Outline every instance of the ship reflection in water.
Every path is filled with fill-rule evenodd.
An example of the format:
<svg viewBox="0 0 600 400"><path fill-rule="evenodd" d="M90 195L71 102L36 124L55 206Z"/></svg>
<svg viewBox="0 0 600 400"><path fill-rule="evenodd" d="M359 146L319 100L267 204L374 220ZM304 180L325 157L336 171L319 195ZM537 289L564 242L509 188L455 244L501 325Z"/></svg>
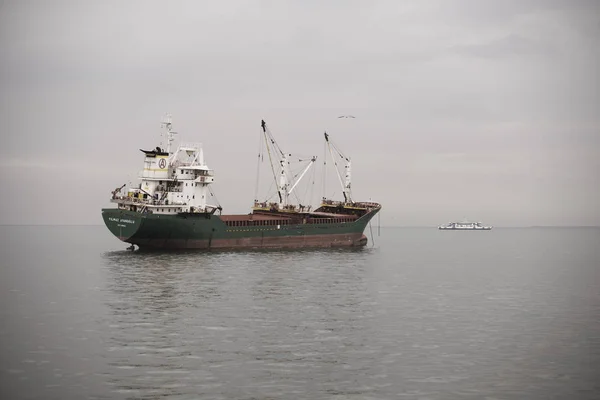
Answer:
<svg viewBox="0 0 600 400"><path fill-rule="evenodd" d="M366 368L382 374L383 368L364 357L377 351L369 348L369 338L374 335L372 320L376 312L372 290L365 282L367 259L376 255L374 250L330 250L324 251L261 251L237 253L135 253L124 251L107 253L103 256L110 275L106 303L112 313L109 324L111 334L107 344L111 362L107 379L113 390L134 397L187 395L244 398L263 395L280 396L295 392L304 394L326 390L361 391L362 384L356 378L357 371ZM346 389L322 380L311 389L306 384L322 374L347 375ZM340 370L339 365L345 365L348 370Z"/></svg>

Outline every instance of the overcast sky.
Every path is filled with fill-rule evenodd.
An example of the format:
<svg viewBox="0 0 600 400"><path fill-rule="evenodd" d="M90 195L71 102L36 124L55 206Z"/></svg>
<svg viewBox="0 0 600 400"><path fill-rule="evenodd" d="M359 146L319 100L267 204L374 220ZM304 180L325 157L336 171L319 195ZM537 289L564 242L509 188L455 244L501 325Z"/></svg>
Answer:
<svg viewBox="0 0 600 400"><path fill-rule="evenodd" d="M184 141L203 142L206 160L216 174L215 192L226 213L248 213L253 202L260 121L265 118L281 147L293 153L318 155L320 169L325 129L353 162L354 199L382 202L382 225L431 226L465 218L497 226L560 225L600 225L600 42L600 1L536 0L340 1L6 1L0 2L0 119L2 123L0 224L102 224L101 214L114 188L134 179L144 160L140 148L154 148L160 140L160 119L165 112L172 113L174 126ZM342 196L333 180L328 195ZM316 183L314 202L321 196L321 183ZM339 115L355 115L355 119L338 119Z"/></svg>

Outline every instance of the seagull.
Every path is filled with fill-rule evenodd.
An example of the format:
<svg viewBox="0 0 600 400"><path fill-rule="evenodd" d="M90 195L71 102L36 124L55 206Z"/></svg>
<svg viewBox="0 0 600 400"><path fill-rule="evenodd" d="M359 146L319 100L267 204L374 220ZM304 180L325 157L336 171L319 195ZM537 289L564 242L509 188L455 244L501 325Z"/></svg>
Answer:
<svg viewBox="0 0 600 400"><path fill-rule="evenodd" d="M354 116L350 115L343 115L341 116L337 117L339 118L355 118Z"/></svg>

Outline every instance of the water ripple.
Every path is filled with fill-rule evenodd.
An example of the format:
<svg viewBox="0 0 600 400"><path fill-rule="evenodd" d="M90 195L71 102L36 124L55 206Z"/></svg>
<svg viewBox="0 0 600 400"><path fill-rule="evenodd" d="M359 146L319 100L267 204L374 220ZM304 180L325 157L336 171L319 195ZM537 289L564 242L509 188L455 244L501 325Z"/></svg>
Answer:
<svg viewBox="0 0 600 400"><path fill-rule="evenodd" d="M435 230L391 230L378 241L380 248L358 250L149 253L104 250L103 230L41 232L26 230L3 235L9 268L0 288L3 304L11 304L2 315L2 394L21 393L25 398L222 399L391 399L513 399L594 398L599 392L596 371L600 370L600 290L597 233L584 232L494 231L489 235L455 235ZM40 254L15 252L14 240L40 241ZM79 251L67 252L64 242L77 244Z"/></svg>

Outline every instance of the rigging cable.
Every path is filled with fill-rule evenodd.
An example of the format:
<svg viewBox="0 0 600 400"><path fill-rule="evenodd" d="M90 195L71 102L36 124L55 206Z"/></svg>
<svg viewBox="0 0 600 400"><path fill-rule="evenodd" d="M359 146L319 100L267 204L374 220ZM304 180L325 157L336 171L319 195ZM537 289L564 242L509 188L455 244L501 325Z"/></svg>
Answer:
<svg viewBox="0 0 600 400"><path fill-rule="evenodd" d="M310 187L311 187L310 182L306 187L306 189L305 189L303 198L305 199L307 198L307 194ZM311 204L312 199L310 197L308 200L308 204ZM313 174L314 172L314 167L313 169Z"/></svg>
<svg viewBox="0 0 600 400"><path fill-rule="evenodd" d="M272 171L275 182L277 182L277 175L275 172L274 166L273 165L272 158L270 150L268 143L266 124L264 120L263 119L261 124L265 137L265 143L267 150ZM279 194L280 198L280 202L284 200L281 198L280 194ZM272 142L274 143L273 139ZM278 192L279 193L279 189Z"/></svg>
<svg viewBox="0 0 600 400"><path fill-rule="evenodd" d="M345 186L342 180L342 179L337 162L334 157L333 152L331 147L331 143L327 134L325 132L326 141L326 145L327 143L331 156L332 160L334 164L335 170L342 188ZM348 200L346 196L346 192L344 191L343 190L344 200L346 203Z"/></svg>
<svg viewBox="0 0 600 400"><path fill-rule="evenodd" d="M262 157L262 135L263 134L259 135L259 141L258 158L257 162L256 183L254 201L258 201L259 180L260 174L260 165Z"/></svg>
<svg viewBox="0 0 600 400"><path fill-rule="evenodd" d="M315 183L316 177L316 168L314 168L313 171L312 181L310 184L310 190L309 201L309 205L313 204L314 190Z"/></svg>
<svg viewBox="0 0 600 400"><path fill-rule="evenodd" d="M210 193L214 198L217 204L217 206L221 207L220 203L217 198L212 189L210 185L207 185L208 188Z"/></svg>
<svg viewBox="0 0 600 400"><path fill-rule="evenodd" d="M327 141L325 141L324 146L324 152L323 161L324 159L323 166L323 184L322 199L325 199L326 195L326 182L327 178L326 173L326 167L327 161L326 163L327 157Z"/></svg>

